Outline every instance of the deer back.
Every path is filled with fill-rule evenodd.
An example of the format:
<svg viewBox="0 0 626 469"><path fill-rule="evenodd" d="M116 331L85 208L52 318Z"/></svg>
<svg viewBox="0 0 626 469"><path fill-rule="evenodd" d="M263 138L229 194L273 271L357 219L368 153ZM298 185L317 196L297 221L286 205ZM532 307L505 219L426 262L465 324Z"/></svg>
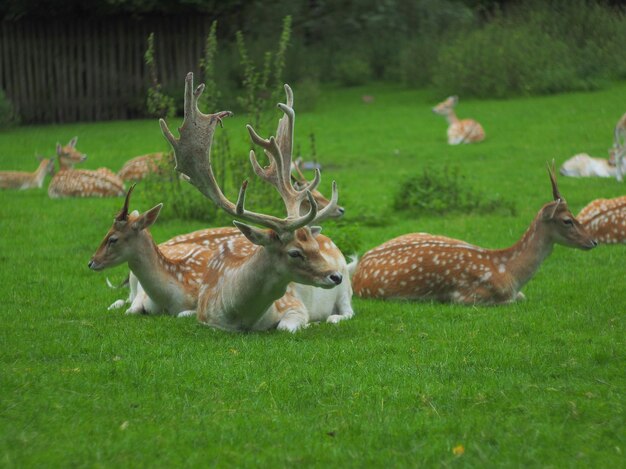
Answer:
<svg viewBox="0 0 626 469"><path fill-rule="evenodd" d="M576 218L585 228L599 243L608 244L626 243L626 195L611 199L597 199L591 202L580 211Z"/></svg>
<svg viewBox="0 0 626 469"><path fill-rule="evenodd" d="M125 163L118 173L118 176L125 181L140 181L150 174L155 173L159 171L159 165L164 157L164 153L160 152L156 153L148 154L135 157Z"/></svg>
<svg viewBox="0 0 626 469"><path fill-rule="evenodd" d="M81 170L69 169L58 172L52 179L48 188L48 193L51 198L76 197L120 197L125 195L124 182L116 175L107 169L102 168L98 170Z"/></svg>

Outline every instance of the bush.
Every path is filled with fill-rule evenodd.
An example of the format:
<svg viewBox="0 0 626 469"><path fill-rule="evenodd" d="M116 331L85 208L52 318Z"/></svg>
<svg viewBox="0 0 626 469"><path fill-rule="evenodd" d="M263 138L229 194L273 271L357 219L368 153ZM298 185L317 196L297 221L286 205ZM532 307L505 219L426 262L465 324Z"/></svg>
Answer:
<svg viewBox="0 0 626 469"><path fill-rule="evenodd" d="M2 89L0 89L0 129L8 128L19 123L19 119L13 108L12 104Z"/></svg>
<svg viewBox="0 0 626 469"><path fill-rule="evenodd" d="M446 167L441 171L425 168L422 174L409 178L401 184L400 189L394 198L393 207L396 211L401 211L415 216L430 215L439 215L451 212L474 213L496 213L508 215L516 215L516 209L514 203L503 199L499 196L492 199L486 199L482 193L468 185L466 177L460 174L458 167L452 170Z"/></svg>
<svg viewBox="0 0 626 469"><path fill-rule="evenodd" d="M357 56L343 54L336 62L334 72L336 78L342 86L356 86L365 84L371 77L371 72L370 67L367 61Z"/></svg>
<svg viewBox="0 0 626 469"><path fill-rule="evenodd" d="M626 21L622 13L597 4L580 0L569 2L525 2L523 6L509 9L505 14L498 14L489 20L484 27L456 36L441 47L432 79L441 94L460 94L471 96L500 98L515 95L543 94L597 88L605 79L623 76L626 66L619 59L626 36Z"/></svg>

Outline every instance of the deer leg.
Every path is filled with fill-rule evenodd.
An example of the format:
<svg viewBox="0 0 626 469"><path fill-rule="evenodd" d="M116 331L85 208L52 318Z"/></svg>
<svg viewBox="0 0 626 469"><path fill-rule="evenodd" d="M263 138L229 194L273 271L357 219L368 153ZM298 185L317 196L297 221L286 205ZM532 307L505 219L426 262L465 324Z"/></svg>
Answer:
<svg viewBox="0 0 626 469"><path fill-rule="evenodd" d="M191 317L196 316L196 310L184 310L186 311L182 311L177 314L177 318Z"/></svg>
<svg viewBox="0 0 626 469"><path fill-rule="evenodd" d="M281 298L279 300L275 301L273 306L280 318L277 327L278 330L284 330L294 333L300 329L307 327L309 320L309 315L305 306L298 298L291 294L287 293Z"/></svg>
<svg viewBox="0 0 626 469"><path fill-rule="evenodd" d="M132 274L130 279L131 289L131 295L132 299L131 306L126 310L125 314L140 314L145 312L144 303L149 299L147 295L138 281ZM133 294L133 276L134 278L134 297Z"/></svg>
<svg viewBox="0 0 626 469"><path fill-rule="evenodd" d="M339 288L343 288L336 303L334 309L333 314L327 318L326 322L331 323L335 323L352 318L354 314L351 303L352 291L350 286L347 284L345 285L349 288L336 287Z"/></svg>

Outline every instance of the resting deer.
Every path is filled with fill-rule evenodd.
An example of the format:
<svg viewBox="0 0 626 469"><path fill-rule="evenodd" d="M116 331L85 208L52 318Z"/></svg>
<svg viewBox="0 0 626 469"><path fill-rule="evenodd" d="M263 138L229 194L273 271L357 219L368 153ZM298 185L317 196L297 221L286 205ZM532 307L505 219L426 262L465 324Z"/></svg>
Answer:
<svg viewBox="0 0 626 469"><path fill-rule="evenodd" d="M101 168L97 170L80 170L74 169L74 164L82 162L86 159L85 155L76 150L77 137L74 137L65 147L57 143L56 150L60 168L51 181L48 188L48 193L51 198L76 197L94 197L123 196L125 193L123 181L111 171L106 168Z"/></svg>
<svg viewBox="0 0 626 469"><path fill-rule="evenodd" d="M47 174L54 175L54 160L45 158L38 157L40 161L38 168L33 173L14 171L0 171L0 189L17 189L21 190L35 188L41 188Z"/></svg>
<svg viewBox="0 0 626 469"><path fill-rule="evenodd" d="M415 300L431 300L464 304L503 304L524 298L520 290L533 276L545 258L549 256L555 243L586 250L592 249L598 244L573 216L559 192L553 170L549 171L554 199L540 210L523 237L511 248L496 250L484 249L459 240L422 233L404 235L389 241L366 253L360 261L353 279L353 288L357 295L366 298L395 298Z"/></svg>
<svg viewBox="0 0 626 469"><path fill-rule="evenodd" d="M350 303L351 290L348 282L342 283L348 272L344 257L329 239L320 234L320 228L308 226L325 217L337 202L337 191L334 183L330 205L319 211L311 192L320 183L320 173L316 171L314 180L304 189L295 189L290 179L291 153L295 114L292 107L279 103L279 108L285 113L279 124L281 144L273 137L268 140L261 138L251 126L247 126L252 141L263 149L270 161L269 167L261 167L254 152L250 151L250 160L256 175L276 188L284 202L287 212L286 219L251 211L245 208L246 181L242 184L237 201L233 203L225 197L216 180L211 166L210 149L215 127L229 112L206 115L200 112L197 106L198 99L204 88L202 84L193 91L193 73L186 76L184 103L184 119L179 139L174 137L164 121L160 120L163 133L174 149L176 167L200 192L233 217L261 226L266 229L257 228L237 220L235 225L247 239L233 238L219 245L207 265L198 300L197 316L199 321L212 327L235 331L277 328L294 332L322 316L333 322L339 317L349 317L353 314ZM325 289L338 288L342 301L328 301L328 295L318 294L324 290L301 290L299 284L309 285ZM310 204L310 210L303 215L299 214L304 199ZM291 96L291 90L286 86L287 95Z"/></svg>
<svg viewBox="0 0 626 469"><path fill-rule="evenodd" d="M128 192L122 209L116 217L111 227L88 264L89 268L95 271L100 271L127 262L133 276L130 282L132 303L126 314L146 313L165 313L181 316L195 314L199 289L206 264L210 257L211 251L198 245L157 246L148 230L155 222L162 207L161 203L142 214L135 212L129 214L129 201L134 185ZM138 289L137 281L141 282L141 290Z"/></svg>
<svg viewBox="0 0 626 469"><path fill-rule="evenodd" d="M610 150L611 157L607 159L592 157L585 153L578 154L565 161L559 169L561 175L569 177L617 177L618 171L618 167L610 161L615 161L614 150Z"/></svg>
<svg viewBox="0 0 626 469"><path fill-rule="evenodd" d="M577 216L578 220L583 226L599 243L610 244L626 243L626 195L611 199L596 199L583 208Z"/></svg>
<svg viewBox="0 0 626 469"><path fill-rule="evenodd" d="M453 145L464 143L474 143L483 141L485 137L485 133L481 125L476 121L472 119L458 119L454 111L454 107L458 104L458 96L451 96L434 107L432 111L437 114L446 117L447 121L449 125L447 130L448 144Z"/></svg>
<svg viewBox="0 0 626 469"><path fill-rule="evenodd" d="M150 174L159 172L162 161L166 153L160 152L149 154L138 156L131 159L126 162L117 174L123 181L140 181Z"/></svg>

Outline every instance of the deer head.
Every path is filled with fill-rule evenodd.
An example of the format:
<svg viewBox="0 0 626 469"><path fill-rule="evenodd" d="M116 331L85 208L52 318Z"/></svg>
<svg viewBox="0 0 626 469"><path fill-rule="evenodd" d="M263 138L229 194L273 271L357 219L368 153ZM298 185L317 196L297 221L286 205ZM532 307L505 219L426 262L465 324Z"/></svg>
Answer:
<svg viewBox="0 0 626 469"><path fill-rule="evenodd" d="M443 101L432 108L433 112L439 115L447 116L451 112L452 112L454 107L458 104L458 96L450 96Z"/></svg>
<svg viewBox="0 0 626 469"><path fill-rule="evenodd" d="M582 225L578 221L570 211L565 200L561 195L556 181L554 161L551 168L548 164L548 172L551 182L554 201L547 204L541 209L539 219L542 224L547 227L552 236L553 242L563 245L580 249L587 250L591 249L598 244Z"/></svg>
<svg viewBox="0 0 626 469"><path fill-rule="evenodd" d="M135 186L133 184L127 193L123 207L115 218L111 227L89 262L88 267L93 270L97 271L116 266L128 261L131 256L137 251L136 245L145 230L154 224L159 214L163 204L159 204L151 209L141 214L137 212L129 213L129 203L130 197Z"/></svg>
<svg viewBox="0 0 626 469"><path fill-rule="evenodd" d="M59 143L56 144L56 150L59 163L61 169L69 169L73 168L74 164L80 163L84 161L88 156L79 152L76 148L77 138L79 137L74 137L69 141L67 145L63 146Z"/></svg>
<svg viewBox="0 0 626 469"><path fill-rule="evenodd" d="M315 238L320 232L319 228L307 226L328 216L329 211L336 209L338 194L334 181L331 203L321 211L311 193L320 183L320 174L318 169L313 180L301 188L294 187L291 181L291 167L295 113L292 107L293 94L289 86L285 85L287 104L277 104L284 114L279 122L277 136L266 139L259 136L251 126L246 126L252 142L263 149L270 162L266 168L259 164L255 152L251 149L249 158L255 173L259 178L275 187L284 202L287 213L286 219L251 211L245 208L245 198L248 182L243 181L236 204L227 199L218 185L212 169L210 154L212 139L216 125L233 113L227 111L208 115L202 113L196 105L205 85L193 89L193 73L188 73L185 84L185 115L179 139L173 136L164 120L159 120L163 133L174 149L177 170L204 195L237 220L234 224L251 243L262 247L272 260L273 272L297 282L327 288L340 284L342 280L341 274L333 270L320 253L319 246ZM311 207L301 215L301 207L305 199ZM262 226L258 228L250 224Z"/></svg>

